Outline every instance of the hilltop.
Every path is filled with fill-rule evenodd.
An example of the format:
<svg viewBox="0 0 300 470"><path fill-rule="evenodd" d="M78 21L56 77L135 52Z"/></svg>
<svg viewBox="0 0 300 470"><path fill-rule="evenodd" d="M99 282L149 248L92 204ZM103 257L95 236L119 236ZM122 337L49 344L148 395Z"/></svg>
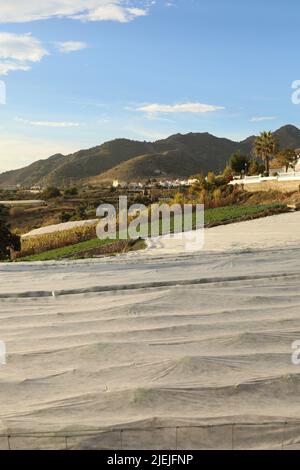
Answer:
<svg viewBox="0 0 300 470"><path fill-rule="evenodd" d="M115 179L125 180L144 179L160 176L165 177L185 177L201 172L213 171L217 173L223 170L232 153L239 150L250 154L255 136L251 136L241 142L237 142L224 138L220 138L208 133L189 133L187 134L176 134L164 139L153 142L143 142L126 139L116 139L95 147L77 152L69 155L56 154L44 160L40 160L20 169L10 171L0 174L0 187L9 187L19 185L26 187L37 185L45 186L71 184L79 181L94 184ZM296 126L288 125L278 129L275 133L282 147L300 148L300 131Z"/></svg>

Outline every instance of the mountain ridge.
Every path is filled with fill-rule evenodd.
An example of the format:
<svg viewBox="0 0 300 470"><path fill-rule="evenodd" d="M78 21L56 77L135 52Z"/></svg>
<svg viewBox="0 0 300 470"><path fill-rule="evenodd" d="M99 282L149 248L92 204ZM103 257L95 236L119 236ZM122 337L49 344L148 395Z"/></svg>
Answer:
<svg viewBox="0 0 300 470"><path fill-rule="evenodd" d="M130 181L136 179L146 179L156 177L160 175L164 177L185 177L201 172L213 171L217 173L223 170L232 153L239 150L250 154L255 136L251 136L239 142L223 137L217 137L207 132L199 133L190 133L185 134L177 133L166 138L152 142L132 140L123 138L115 139L89 149L80 150L70 155L55 154L46 159L37 161L25 167L0 174L0 187L4 188L20 185L24 187L74 184L79 181L94 184L115 179ZM300 148L300 129L290 124L280 128L274 132L282 147L295 148Z"/></svg>

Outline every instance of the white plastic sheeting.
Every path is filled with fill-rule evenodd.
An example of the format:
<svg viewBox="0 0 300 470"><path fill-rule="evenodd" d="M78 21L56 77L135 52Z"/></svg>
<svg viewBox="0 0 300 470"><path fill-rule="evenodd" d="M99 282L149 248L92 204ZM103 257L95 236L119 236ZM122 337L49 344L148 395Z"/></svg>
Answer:
<svg viewBox="0 0 300 470"><path fill-rule="evenodd" d="M0 340L6 343L7 364L0 367L0 448L124 448L206 449L213 448L286 448L300 443L300 367L292 363L292 343L300 338L299 248L292 245L259 251L165 255L142 253L107 261L70 263L12 264L0 266Z"/></svg>

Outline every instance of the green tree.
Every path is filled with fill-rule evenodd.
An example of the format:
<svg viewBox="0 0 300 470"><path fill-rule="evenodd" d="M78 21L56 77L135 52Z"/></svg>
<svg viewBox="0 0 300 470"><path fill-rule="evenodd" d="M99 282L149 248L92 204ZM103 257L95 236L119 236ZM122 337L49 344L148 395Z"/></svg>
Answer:
<svg viewBox="0 0 300 470"><path fill-rule="evenodd" d="M222 174L224 178L228 180L228 181L232 178L233 174L233 172L232 168L228 165L226 165L226 167L224 169Z"/></svg>
<svg viewBox="0 0 300 470"><path fill-rule="evenodd" d="M215 176L214 172L208 172L207 177L207 182L212 185L214 185L216 180L216 176Z"/></svg>
<svg viewBox="0 0 300 470"><path fill-rule="evenodd" d="M6 260L10 258L12 253L16 251L20 251L21 248L20 237L11 233L9 226L7 222L8 216L9 215L8 210L4 205L0 205L0 260Z"/></svg>
<svg viewBox="0 0 300 470"><path fill-rule="evenodd" d="M262 159L266 167L266 171L269 175L270 165L270 161L276 154L278 150L278 143L274 134L270 131L263 131L260 135L256 137L253 146L253 151L256 156Z"/></svg>
<svg viewBox="0 0 300 470"><path fill-rule="evenodd" d="M72 188L68 188L64 190L64 195L67 196L74 196L78 195L78 189L75 187L70 187Z"/></svg>
<svg viewBox="0 0 300 470"><path fill-rule="evenodd" d="M87 218L87 214L86 209L84 206L78 206L76 209L75 213L73 215L70 220L73 221L78 221L85 220Z"/></svg>
<svg viewBox="0 0 300 470"><path fill-rule="evenodd" d="M248 169L248 173L250 176L254 176L260 174L261 172L261 168L257 161L258 160L253 159L252 161L251 159ZM265 170L264 168L262 172L266 171Z"/></svg>
<svg viewBox="0 0 300 470"><path fill-rule="evenodd" d="M42 196L45 199L53 199L61 196L61 194L60 190L56 187L48 187L43 191Z"/></svg>
<svg viewBox="0 0 300 470"><path fill-rule="evenodd" d="M282 149L276 156L276 160L278 164L283 166L284 168L285 166L286 172L287 172L290 167L294 169L297 163L298 157L296 151L292 149Z"/></svg>
<svg viewBox="0 0 300 470"><path fill-rule="evenodd" d="M242 174L244 171L246 174L250 163L250 158L246 155L242 154L239 150L232 155L230 159L229 164L231 168L235 173Z"/></svg>
<svg viewBox="0 0 300 470"><path fill-rule="evenodd" d="M61 223L64 223L69 222L72 217L72 215L64 211L63 211L60 216Z"/></svg>

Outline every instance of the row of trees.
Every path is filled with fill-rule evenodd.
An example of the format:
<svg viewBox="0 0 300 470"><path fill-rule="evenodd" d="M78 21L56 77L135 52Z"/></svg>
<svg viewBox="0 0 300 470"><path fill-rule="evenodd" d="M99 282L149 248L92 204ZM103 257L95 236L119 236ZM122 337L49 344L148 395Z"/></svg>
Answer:
<svg viewBox="0 0 300 470"><path fill-rule="evenodd" d="M267 132L265 131L255 138L252 151L253 156L260 159L263 163L263 165L256 160L247 155L237 152L231 156L229 165L233 171L240 174L244 173L253 174L263 173L265 171L269 176L270 168L270 161L273 160L278 167L284 167L287 172L289 168L295 168L298 158L297 152L293 149L280 149L275 135L271 132Z"/></svg>

